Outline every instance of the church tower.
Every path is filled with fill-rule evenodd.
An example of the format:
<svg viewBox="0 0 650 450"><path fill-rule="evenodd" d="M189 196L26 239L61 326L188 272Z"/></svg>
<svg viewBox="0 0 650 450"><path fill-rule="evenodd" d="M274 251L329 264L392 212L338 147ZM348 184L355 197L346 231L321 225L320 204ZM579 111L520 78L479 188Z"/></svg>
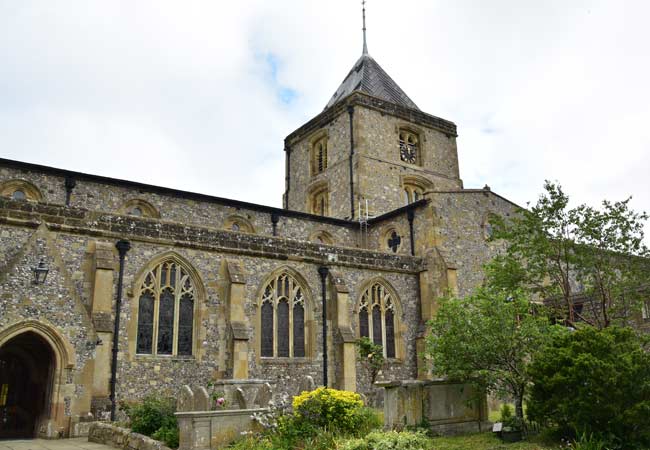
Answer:
<svg viewBox="0 0 650 450"><path fill-rule="evenodd" d="M321 113L285 138L286 166L286 184L283 202L284 208L338 218L357 219L360 207L366 213L366 201L370 216L378 216L417 200L426 192L463 189L459 173L456 143L457 131L454 123L423 112L368 53L365 35L365 12L364 8L364 39L363 52Z"/></svg>

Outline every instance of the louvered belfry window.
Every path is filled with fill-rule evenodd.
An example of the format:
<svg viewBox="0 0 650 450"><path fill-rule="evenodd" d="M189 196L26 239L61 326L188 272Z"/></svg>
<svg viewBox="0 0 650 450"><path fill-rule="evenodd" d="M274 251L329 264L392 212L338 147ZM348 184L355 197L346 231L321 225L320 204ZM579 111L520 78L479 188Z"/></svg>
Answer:
<svg viewBox="0 0 650 450"><path fill-rule="evenodd" d="M311 174L316 175L326 170L328 166L328 144L327 137L323 137L316 141L313 145L312 153L311 158L312 158L311 165Z"/></svg>
<svg viewBox="0 0 650 450"><path fill-rule="evenodd" d="M305 302L303 289L294 277L284 272L270 280L264 288L261 301L261 357L305 357Z"/></svg>
<svg viewBox="0 0 650 450"><path fill-rule="evenodd" d="M192 355L194 330L195 292L193 284L188 271L175 261L169 260L158 265L147 273L140 289L138 309L138 328L136 349L138 354L175 355L187 356Z"/></svg>
<svg viewBox="0 0 650 450"><path fill-rule="evenodd" d="M388 358L396 358L395 331L395 312L394 301L389 292L383 284L379 283L374 283L365 290L361 297L359 308L359 333L361 337L369 337L375 344L382 345L384 356Z"/></svg>

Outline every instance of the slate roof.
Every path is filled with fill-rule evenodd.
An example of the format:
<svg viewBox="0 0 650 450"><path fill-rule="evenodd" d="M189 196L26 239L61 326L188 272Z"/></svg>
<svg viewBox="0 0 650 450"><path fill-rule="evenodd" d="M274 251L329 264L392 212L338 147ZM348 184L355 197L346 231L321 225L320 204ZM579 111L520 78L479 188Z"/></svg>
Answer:
<svg viewBox="0 0 650 450"><path fill-rule="evenodd" d="M419 110L417 106L381 67L371 56L364 52L363 54L346 77L328 103L325 108L326 109L332 106L355 91L360 91L381 99L409 108Z"/></svg>

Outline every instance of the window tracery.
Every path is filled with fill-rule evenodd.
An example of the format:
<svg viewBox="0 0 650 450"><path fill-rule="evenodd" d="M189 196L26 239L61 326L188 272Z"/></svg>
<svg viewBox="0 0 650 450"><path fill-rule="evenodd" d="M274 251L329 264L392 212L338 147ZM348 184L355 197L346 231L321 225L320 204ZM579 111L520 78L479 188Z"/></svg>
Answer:
<svg viewBox="0 0 650 450"><path fill-rule="evenodd" d="M306 353L305 330L305 298L304 289L296 279L286 272L282 272L267 283L263 290L261 301L261 349L260 353L262 357L305 357Z"/></svg>
<svg viewBox="0 0 650 450"><path fill-rule="evenodd" d="M359 324L359 335L362 337L368 337L376 344L382 346L384 357L391 358L396 358L396 316L394 299L388 289L381 282L375 282L365 289L360 299L358 314Z"/></svg>
<svg viewBox="0 0 650 450"><path fill-rule="evenodd" d="M140 354L175 355L192 356L194 327L195 295L194 285L188 272L184 267L173 260L167 260L148 272L141 285L138 300L138 314L136 352Z"/></svg>

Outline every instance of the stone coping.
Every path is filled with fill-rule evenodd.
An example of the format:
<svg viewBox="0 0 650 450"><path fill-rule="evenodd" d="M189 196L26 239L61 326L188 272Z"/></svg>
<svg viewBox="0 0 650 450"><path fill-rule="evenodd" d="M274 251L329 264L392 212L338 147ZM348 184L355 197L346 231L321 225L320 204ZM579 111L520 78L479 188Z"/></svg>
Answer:
<svg viewBox="0 0 650 450"><path fill-rule="evenodd" d="M216 386L219 385L236 385L257 384L263 384L267 383L271 384L272 382L271 380L259 379L226 379L222 380L216 380L211 383Z"/></svg>
<svg viewBox="0 0 650 450"><path fill-rule="evenodd" d="M298 260L310 263L346 266L415 274L423 270L424 263L422 258L348 247L326 246L310 242L287 238L239 233L205 227L168 222L156 219L117 215L49 204L23 202L0 198L0 223L4 224L33 227L35 228L44 223L53 231L97 237L128 239L135 241L154 243L249 256L257 256L283 260Z"/></svg>
<svg viewBox="0 0 650 450"><path fill-rule="evenodd" d="M88 437L88 441L108 445L115 448L126 450L172 450L161 442L138 433L134 433L129 429L116 426L109 423L95 422L90 426Z"/></svg>
<svg viewBox="0 0 650 450"><path fill-rule="evenodd" d="M453 381L445 378L434 378L436 379L419 380L415 379L409 380L381 381L373 383L375 386L385 388L410 387L419 386L442 385L465 384L465 383L457 381Z"/></svg>
<svg viewBox="0 0 650 450"><path fill-rule="evenodd" d="M182 418L205 418L229 416L236 416L251 415L255 413L264 412L269 411L269 408L256 408L252 409L229 409L206 411L175 412L175 416Z"/></svg>

